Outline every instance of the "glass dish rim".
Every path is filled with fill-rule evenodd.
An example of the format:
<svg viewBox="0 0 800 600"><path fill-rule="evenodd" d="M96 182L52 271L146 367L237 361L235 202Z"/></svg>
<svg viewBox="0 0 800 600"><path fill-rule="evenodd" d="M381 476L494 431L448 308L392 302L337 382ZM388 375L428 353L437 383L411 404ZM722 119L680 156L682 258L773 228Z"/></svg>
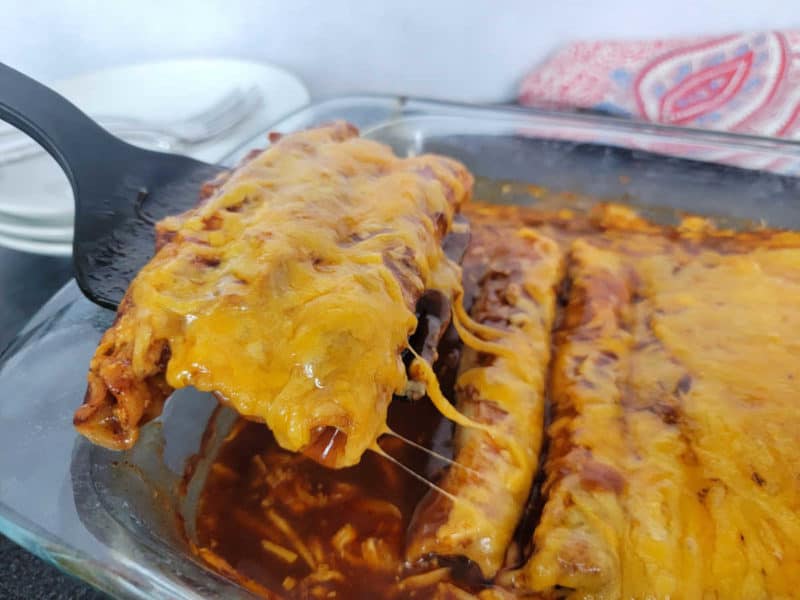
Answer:
<svg viewBox="0 0 800 600"><path fill-rule="evenodd" d="M640 135L644 134L656 137L675 137L700 142L713 143L725 146L792 153L800 157L800 141L752 134L655 123L597 112L554 110L510 104L470 103L423 97L366 93L326 96L316 100L287 114L261 132L252 136L226 154L220 162L227 165L231 159L240 155L243 149L254 147L266 133L297 121L310 114L324 110L367 103L387 103L395 105L389 119L379 119L379 128L397 119L455 117L462 115L445 114L456 110L467 115L476 112L494 116L494 120L541 121L595 127ZM442 110L442 114L415 115L415 110ZM361 129L361 135L369 135L373 128L372 123Z"/></svg>

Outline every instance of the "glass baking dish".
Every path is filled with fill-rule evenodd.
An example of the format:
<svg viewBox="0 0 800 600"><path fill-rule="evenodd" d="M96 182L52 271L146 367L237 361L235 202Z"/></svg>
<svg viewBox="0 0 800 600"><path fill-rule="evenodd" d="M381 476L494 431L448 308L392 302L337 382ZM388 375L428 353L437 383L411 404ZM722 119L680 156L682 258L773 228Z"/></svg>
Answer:
<svg viewBox="0 0 800 600"><path fill-rule="evenodd" d="M38 313L0 356L0 532L66 571L115 596L129 598L250 598L251 594L210 571L190 555L178 518L184 519L191 537L193 500L202 483L206 461L199 461L185 496L177 493L187 462L197 452L209 419L215 414L217 438L223 435L231 414L214 410L216 403L210 395L186 389L175 393L162 418L144 428L140 443L131 452L115 453L92 446L72 430L72 415L84 394L86 369L98 339L114 315L85 301L74 282L68 283ZM541 112L511 108L480 107L392 97L346 97L309 106L275 124L274 130L288 132L336 119L347 119L361 128L364 135L391 145L400 156L436 151L460 159L478 176L477 197L484 200L521 203L540 202L543 194L530 194L531 184L550 193L568 192L582 197L620 200L634 205L654 220L669 221L681 210L711 216L731 226L746 227L761 223L783 228L800 227L800 145L776 140L648 125L606 117ZM232 165L251 148L267 145L264 131L227 158Z"/></svg>

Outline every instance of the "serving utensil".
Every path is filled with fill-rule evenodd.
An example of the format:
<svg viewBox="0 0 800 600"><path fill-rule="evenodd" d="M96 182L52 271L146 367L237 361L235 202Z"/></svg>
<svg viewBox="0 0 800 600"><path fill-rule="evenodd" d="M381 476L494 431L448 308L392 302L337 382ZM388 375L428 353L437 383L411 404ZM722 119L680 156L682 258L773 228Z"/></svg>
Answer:
<svg viewBox="0 0 800 600"><path fill-rule="evenodd" d="M262 105L261 92L255 86L245 89L235 88L200 112L187 118L169 122L159 122L116 116L95 116L97 123L113 134L130 142L139 142L151 147L168 150L183 144L195 144L207 141L226 133L243 121ZM0 132L0 165L23 160L46 151L31 139L14 129L7 128Z"/></svg>
<svg viewBox="0 0 800 600"><path fill-rule="evenodd" d="M52 156L64 171L72 187L75 204L75 232L73 242L73 259L77 283L88 299L103 307L116 309L133 277L154 252L154 223L165 216L187 210L196 204L201 183L214 179L224 168L186 157L138 148L114 136L55 91L0 62L0 118L28 134Z"/></svg>

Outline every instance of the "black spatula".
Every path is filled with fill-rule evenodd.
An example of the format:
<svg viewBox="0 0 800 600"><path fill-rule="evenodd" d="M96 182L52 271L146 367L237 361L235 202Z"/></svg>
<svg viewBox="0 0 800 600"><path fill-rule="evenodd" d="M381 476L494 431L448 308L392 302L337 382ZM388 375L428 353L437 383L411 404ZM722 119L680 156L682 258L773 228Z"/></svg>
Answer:
<svg viewBox="0 0 800 600"><path fill-rule="evenodd" d="M0 62L0 118L20 129L37 141L57 161L69 179L75 197L75 229L73 245L73 257L76 279L82 291L91 301L108 308L116 308L133 277L154 252L154 222L167 215L179 213L197 204L202 183L214 178L223 168L186 157L137 148L113 136L59 94Z"/></svg>

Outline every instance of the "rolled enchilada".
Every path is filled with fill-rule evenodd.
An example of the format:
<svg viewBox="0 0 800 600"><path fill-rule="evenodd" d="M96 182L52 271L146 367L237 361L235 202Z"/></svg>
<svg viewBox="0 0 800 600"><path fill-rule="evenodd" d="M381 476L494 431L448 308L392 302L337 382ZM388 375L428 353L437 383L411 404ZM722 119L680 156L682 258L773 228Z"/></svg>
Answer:
<svg viewBox="0 0 800 600"><path fill-rule="evenodd" d="M550 332L556 312L556 289L562 277L562 251L553 240L528 228L509 226L502 227L484 226L476 230L464 263L465 273L477 276L476 295L471 311L472 320L491 330L485 350L466 347L456 384L456 407L463 415L494 428L493 435L470 426L456 428L454 464L418 507L411 525L407 555L412 561L430 555L467 557L476 563L485 578L493 577L503 563L507 547L525 506L538 462L543 434L544 393L550 354Z"/></svg>
<svg viewBox="0 0 800 600"><path fill-rule="evenodd" d="M116 321L103 337L91 363L84 405L74 414L77 429L96 443L119 450L134 445L139 427L159 414L171 389L189 386L212 392L247 418L265 422L284 448L297 451L311 447L330 431L338 432L335 449L326 448L328 465L338 467L355 464L384 428L387 407L393 394L403 394L409 381L401 356L417 323L414 305L427 289L441 290L448 299L460 285L460 268L441 249L456 213L471 193L471 175L456 161L432 155L398 159L387 146L359 138L357 130L343 122L284 137L212 186L198 208L158 223L160 249L132 282L119 309Z"/></svg>

